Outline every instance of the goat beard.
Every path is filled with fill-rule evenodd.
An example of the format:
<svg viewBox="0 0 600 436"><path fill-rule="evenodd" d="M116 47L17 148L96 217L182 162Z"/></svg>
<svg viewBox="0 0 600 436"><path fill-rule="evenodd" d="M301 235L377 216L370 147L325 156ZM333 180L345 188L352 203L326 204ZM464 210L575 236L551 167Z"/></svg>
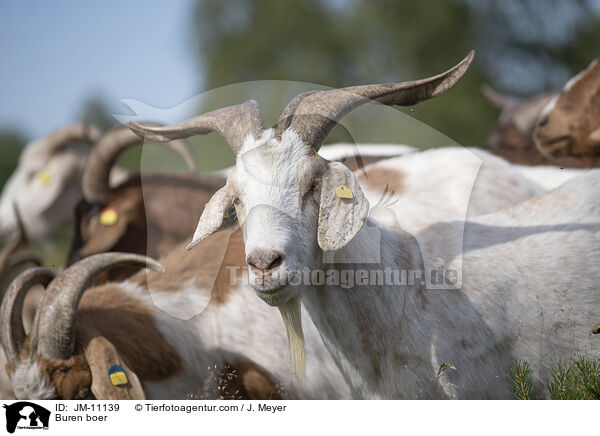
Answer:
<svg viewBox="0 0 600 436"><path fill-rule="evenodd" d="M302 380L304 376L306 364L305 355L305 343L302 326L301 315L301 301L300 297L294 297L278 307L282 316L287 333L291 362L294 374Z"/></svg>

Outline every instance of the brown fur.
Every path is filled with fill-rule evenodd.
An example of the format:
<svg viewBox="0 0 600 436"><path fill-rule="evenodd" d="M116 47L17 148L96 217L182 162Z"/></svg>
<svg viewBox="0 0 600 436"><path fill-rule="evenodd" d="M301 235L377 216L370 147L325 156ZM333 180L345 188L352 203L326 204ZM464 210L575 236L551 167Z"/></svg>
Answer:
<svg viewBox="0 0 600 436"><path fill-rule="evenodd" d="M538 148L541 152L557 163L571 166L575 165L592 167L600 165L600 142L594 134L600 127L600 60L595 60L568 89L564 89L559 95L554 106L539 123L535 135Z"/></svg>
<svg viewBox="0 0 600 436"><path fill-rule="evenodd" d="M190 176L173 174L153 173L145 176L134 175L112 191L106 205L92 205L84 201L77 206L75 234L69 257L70 264L85 256L107 251L114 251L147 254L153 257L159 257L169 252L182 242L188 239L193 232L205 205L215 191L223 185L223 180L217 177L205 176ZM119 220L115 226L103 226L99 221L99 214L107 207L112 207L118 212ZM104 280L120 280L129 276L136 271L129 268L116 268L104 276Z"/></svg>
<svg viewBox="0 0 600 436"><path fill-rule="evenodd" d="M147 381L158 381L168 379L182 370L182 362L175 349L174 350L158 329L154 321L154 308L148 306L122 292L116 284L108 284L101 287L91 289L84 294L79 307L77 322L77 331L83 341L88 341L97 334L106 338L116 349L120 356L130 369L136 373L142 382Z"/></svg>
<svg viewBox="0 0 600 436"><path fill-rule="evenodd" d="M387 187L387 191L397 195L401 194L404 190L404 181L405 175L400 171L396 169L383 167L379 167L376 171L372 171L367 173L363 173L358 176L358 180L360 184L368 187L378 192L383 192Z"/></svg>
<svg viewBox="0 0 600 436"><path fill-rule="evenodd" d="M219 375L222 395L225 399L278 400L283 399L276 385L270 378L267 371L250 362L236 362L232 364L226 364L224 368Z"/></svg>
<svg viewBox="0 0 600 436"><path fill-rule="evenodd" d="M535 97L523 101L507 98L497 123L493 128L486 142L486 148L491 152L513 163L525 165L553 165L553 163L545 157L537 150L533 137L537 116L545 105L550 101L554 94Z"/></svg>
<svg viewBox="0 0 600 436"><path fill-rule="evenodd" d="M65 361L40 357L40 365L42 373L46 375L50 384L56 387L57 398L62 399L92 399L90 387L92 381L91 376L90 369L82 354L78 354Z"/></svg>
<svg viewBox="0 0 600 436"><path fill-rule="evenodd" d="M191 282L200 289L211 289L211 303L216 304L224 304L232 291L235 287L230 286L230 272L226 266L239 266L240 270L246 267L244 247L242 235L240 229L233 232L225 231L216 233L205 240L193 250L188 253L185 249L185 243L179 246L161 260L166 269L166 274L150 273L141 272L131 280L151 289L160 289L167 292L178 292L182 284Z"/></svg>

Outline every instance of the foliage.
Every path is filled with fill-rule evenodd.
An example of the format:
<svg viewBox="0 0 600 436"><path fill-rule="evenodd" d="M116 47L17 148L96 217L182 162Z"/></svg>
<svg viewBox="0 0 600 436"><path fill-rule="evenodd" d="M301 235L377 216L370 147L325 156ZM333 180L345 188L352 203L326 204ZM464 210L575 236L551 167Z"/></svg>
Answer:
<svg viewBox="0 0 600 436"><path fill-rule="evenodd" d="M81 121L95 126L104 132L109 130L117 125L118 123L111 113L109 106L104 97L100 95L91 95L83 102L81 114Z"/></svg>
<svg viewBox="0 0 600 436"><path fill-rule="evenodd" d="M0 133L0 189L16 167L18 163L19 156L25 143L25 140L21 134L12 130L2 130Z"/></svg>
<svg viewBox="0 0 600 436"><path fill-rule="evenodd" d="M552 0L543 3L538 0L450 0L430 2L371 0L198 0L192 17L192 38L205 89L243 81L272 79L308 82L335 87L364 83L398 81L426 77L445 70L457 62L471 49L477 49L476 60L466 78L448 94L417 106L411 114L462 144L482 144L498 112L480 95L480 86L485 83L505 92L527 95L560 88L572 76L587 66L598 55L597 48L600 44L600 11L587 0L564 1Z"/></svg>
<svg viewBox="0 0 600 436"><path fill-rule="evenodd" d="M525 400L535 399L536 397L533 374L530 363L526 361L514 361L509 370L509 380L511 393L515 398Z"/></svg>
<svg viewBox="0 0 600 436"><path fill-rule="evenodd" d="M550 377L545 379L545 386L550 399L561 400L595 400L600 399L600 362L586 359L583 356L579 356L568 365L562 362L558 362L552 367ZM509 370L508 379L513 396L518 399L536 399L534 375L529 362L525 361L514 361Z"/></svg>

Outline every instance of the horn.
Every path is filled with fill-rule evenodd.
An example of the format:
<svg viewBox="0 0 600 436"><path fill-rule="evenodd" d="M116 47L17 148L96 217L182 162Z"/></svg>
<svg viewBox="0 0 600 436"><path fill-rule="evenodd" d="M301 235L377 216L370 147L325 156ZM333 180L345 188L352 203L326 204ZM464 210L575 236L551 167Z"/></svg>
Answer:
<svg viewBox="0 0 600 436"><path fill-rule="evenodd" d="M4 284L5 277L10 267L10 260L16 250L26 244L27 240L23 222L16 203L13 203L13 208L17 224L17 228L15 233L11 237L4 247L0 251L0 285Z"/></svg>
<svg viewBox="0 0 600 436"><path fill-rule="evenodd" d="M127 126L138 135L147 139L158 141L165 141L197 135L207 134L214 131L220 134L227 142L236 156L243 146L244 141L248 134L252 134L256 139L260 137L264 129L262 117L258 103L252 99L242 104L218 109L196 117L176 125L164 127L153 127L128 121Z"/></svg>
<svg viewBox="0 0 600 436"><path fill-rule="evenodd" d="M31 266L38 267L42 265L42 259L36 254L29 251L21 251L23 252L15 253L8 257L6 261L0 260L0 300L6 288L5 284L11 270L30 264Z"/></svg>
<svg viewBox="0 0 600 436"><path fill-rule="evenodd" d="M286 107L278 120L275 133L275 138L280 139L285 130L292 128L300 135L305 143L311 145L317 151L335 126L346 116L355 109L364 104L373 102L388 105L410 106L445 93L461 79L469 67L474 57L474 51L471 51L461 62L446 72L426 79L392 84L377 84L356 86L326 91L311 91L297 95Z"/></svg>
<svg viewBox="0 0 600 436"><path fill-rule="evenodd" d="M515 97L501 94L485 83L480 89L482 94L488 102L489 102L494 106L500 109L503 109L509 106L513 106L519 103L521 100Z"/></svg>
<svg viewBox="0 0 600 436"><path fill-rule="evenodd" d="M20 361L19 356L26 337L22 319L23 303L28 292L33 286L38 285L47 286L54 277L54 272L45 268L33 268L25 271L15 278L4 295L0 309L0 342L9 362L15 366Z"/></svg>
<svg viewBox="0 0 600 436"><path fill-rule="evenodd" d="M124 150L140 143L140 138L125 127L120 127L111 131L104 135L93 149L86 162L82 177L82 189L84 198L88 201L94 203L105 203L110 192L110 187L109 180L110 172L118 157ZM182 156L188 166L192 171L196 171L196 166L192 152L184 141L174 141L167 145Z"/></svg>
<svg viewBox="0 0 600 436"><path fill-rule="evenodd" d="M153 259L142 255L112 252L113 253L103 253L87 257L66 269L49 284L41 304L39 314L35 322L32 340L32 350L46 357L61 359L67 359L73 355L75 344L75 325L77 309L81 297L96 275L112 267L119 265L127 265L146 268L162 273L166 270L160 263Z"/></svg>
<svg viewBox="0 0 600 436"><path fill-rule="evenodd" d="M96 127L85 124L76 124L59 129L48 135L43 141L42 147L48 154L52 154L60 150L70 143L76 141L80 141L91 145L97 142L102 134L100 132Z"/></svg>

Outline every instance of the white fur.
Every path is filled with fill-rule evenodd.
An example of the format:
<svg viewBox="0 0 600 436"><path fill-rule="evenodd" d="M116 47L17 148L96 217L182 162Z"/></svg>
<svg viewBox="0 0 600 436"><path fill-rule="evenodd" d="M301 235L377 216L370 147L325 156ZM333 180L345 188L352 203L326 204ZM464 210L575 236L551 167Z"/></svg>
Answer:
<svg viewBox="0 0 600 436"><path fill-rule="evenodd" d="M160 331L177 351L185 366L184 372L164 382L145 383L146 393L149 399L185 398L202 381L208 378L214 366L220 367L229 357L237 355L250 360L265 369L284 386L286 393L293 398L336 399L348 398L350 394L346 383L325 349L316 329L308 317L304 317L306 336L311 339L306 351L311 360L302 384L294 377L290 368L285 330L277 309L270 307L258 300L249 286L235 286L233 292L223 305L208 305L205 310L189 320L178 319L160 310L156 310L156 322ZM122 289L146 304L153 306L146 290L129 282L123 282ZM149 289L153 301L173 295L172 292L164 292L159 289ZM196 288L196 294L202 301L209 290Z"/></svg>
<svg viewBox="0 0 600 436"><path fill-rule="evenodd" d="M35 240L42 239L58 228L72 222L74 209L81 196L80 176L85 162L91 149L90 145L75 143L61 151L49 154L45 147L43 138L26 146L19 160L19 164L4 186L0 198L0 243L16 230L16 222L13 205L17 205L24 223L28 238ZM111 173L111 182L115 183L124 178L125 172L117 169ZM42 174L50 178L45 181L41 178Z"/></svg>
<svg viewBox="0 0 600 436"><path fill-rule="evenodd" d="M291 128L286 130L280 142L270 138L265 146L248 147L249 152L240 154L227 182L239 200L236 211L244 232L247 253L259 248L280 251L285 257L266 287L250 270L250 284L265 301L277 305L299 294L328 348L357 398L446 398L448 394L460 398L506 398L510 397L504 376L512 359L530 360L539 384L548 373L549 366L578 352L595 360L600 354L589 330L600 318L600 272L594 255L600 251L600 171L592 171L550 192L529 198L545 190L500 159L485 157L484 164L501 171L480 172L469 204L468 175L463 181L460 171L456 174L428 172L425 164L420 170L425 189L437 187L447 194L429 199L431 214L439 204L451 221L433 221L427 226L421 226L414 236L399 229L392 230L371 219L349 244L334 254L349 259L379 253L381 261L368 267L423 270L423 259L439 269L458 273L446 289L427 290L422 282L406 285L367 285L344 289L338 286L288 286L284 273L303 268L337 268L322 261L324 254L316 243L318 206L307 188L323 174L323 167ZM417 201L404 205L407 216L412 206L419 212L423 195L408 190ZM457 370L448 371L443 382L438 378L436 365L453 364ZM498 201L506 207L525 199L517 205L477 219L471 217L498 207ZM457 191L443 189L443 181L449 184L459 181ZM470 213L456 215L467 206ZM417 155L408 155L396 160L411 159ZM378 164L393 165L393 159ZM447 158L447 166L458 165ZM349 266L359 270L366 265Z"/></svg>
<svg viewBox="0 0 600 436"><path fill-rule="evenodd" d="M340 143L336 144L326 145L320 148L319 155L330 161L338 161L348 157L360 155L361 156L393 157L413 153L419 151L416 148L408 145L398 144L363 144Z"/></svg>
<svg viewBox="0 0 600 436"><path fill-rule="evenodd" d="M42 400L55 398L56 394L54 386L48 384L41 372L38 363L36 361L29 363L20 365L16 368L11 381L15 398L20 399L38 399Z"/></svg>
<svg viewBox="0 0 600 436"><path fill-rule="evenodd" d="M129 280L118 284L121 291L149 307L153 312L156 326L174 349L183 363L183 371L163 381L145 382L144 388L147 399L185 399L192 395L201 394L205 381L222 370L224 362L234 363L240 359L249 360L265 369L275 382L280 383L287 398L311 399L346 399L350 397L349 388L324 346L316 329L305 315L306 336L310 341L307 347L307 354L311 360L303 383L294 377L290 369L286 334L278 310L262 303L254 294L249 286L237 286L225 303L218 305L205 305L210 289L193 288L191 284L182 285L184 302L199 309L196 316L189 319L181 319L155 307L154 302L181 297L173 292L154 288L149 290ZM55 394L53 387L46 384L36 360L32 363L19 366L12 379L12 387L17 398L40 399L54 398ZM152 337L130 338L135 341L153 341ZM197 301L192 301L195 294Z"/></svg>

